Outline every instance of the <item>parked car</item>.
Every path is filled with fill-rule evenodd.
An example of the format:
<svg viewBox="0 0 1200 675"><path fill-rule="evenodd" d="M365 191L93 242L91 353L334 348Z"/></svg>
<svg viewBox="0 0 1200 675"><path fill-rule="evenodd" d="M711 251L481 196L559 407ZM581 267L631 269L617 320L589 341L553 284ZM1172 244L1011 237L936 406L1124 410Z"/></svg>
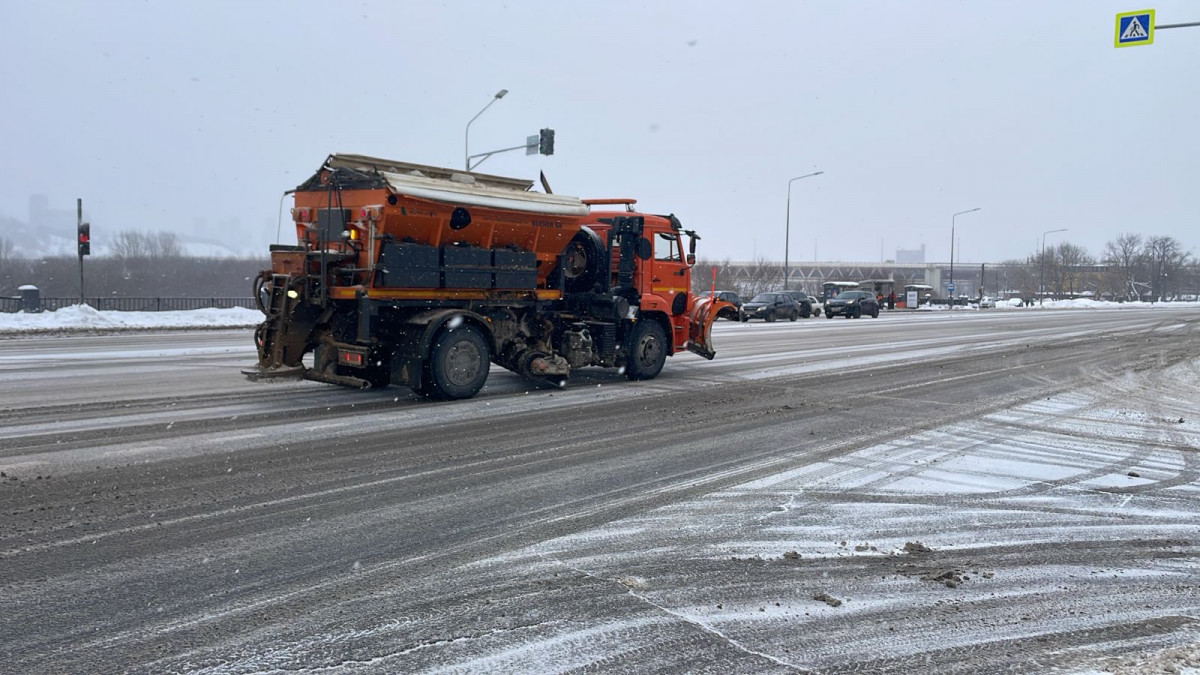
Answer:
<svg viewBox="0 0 1200 675"><path fill-rule="evenodd" d="M980 309L987 308L996 308L996 300L988 296L984 296L979 298L978 305Z"/></svg>
<svg viewBox="0 0 1200 675"><path fill-rule="evenodd" d="M776 290L775 293L780 293L788 295L796 301L800 308L800 318L808 318L814 314L814 307L812 299L806 292L797 290Z"/></svg>
<svg viewBox="0 0 1200 675"><path fill-rule="evenodd" d="M812 309L813 315L819 317L822 313L822 305L820 301L814 296L809 295L810 305Z"/></svg>
<svg viewBox="0 0 1200 675"><path fill-rule="evenodd" d="M768 322L772 322L778 319L787 319L793 321L800 317L800 305L790 296L780 292L758 293L753 299L742 306L742 321L745 322L751 319L762 319Z"/></svg>
<svg viewBox="0 0 1200 675"><path fill-rule="evenodd" d="M715 291L715 299L725 301L733 304L735 309L723 308L718 314L716 318L737 321L741 321L741 308L743 303L737 293L732 291Z"/></svg>
<svg viewBox="0 0 1200 675"><path fill-rule="evenodd" d="M848 290L838 293L834 298L827 300L824 306L825 317L832 319L835 315L842 315L848 318L859 318L865 314L877 319L879 312L879 305L874 295L867 291Z"/></svg>

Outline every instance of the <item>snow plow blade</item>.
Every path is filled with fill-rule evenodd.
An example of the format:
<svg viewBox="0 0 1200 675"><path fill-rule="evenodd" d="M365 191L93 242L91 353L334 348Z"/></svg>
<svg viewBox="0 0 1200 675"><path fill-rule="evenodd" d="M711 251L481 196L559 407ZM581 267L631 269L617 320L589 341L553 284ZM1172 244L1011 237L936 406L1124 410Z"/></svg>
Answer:
<svg viewBox="0 0 1200 675"><path fill-rule="evenodd" d="M249 380L254 381L277 379L304 379L307 368L303 366L281 367L266 368L260 367L248 368L241 371Z"/></svg>
<svg viewBox="0 0 1200 675"><path fill-rule="evenodd" d="M689 312L690 330L688 350L709 360L713 359L716 353L712 345L712 327L720 310L726 307L734 307L731 303L706 297L701 297L694 302Z"/></svg>

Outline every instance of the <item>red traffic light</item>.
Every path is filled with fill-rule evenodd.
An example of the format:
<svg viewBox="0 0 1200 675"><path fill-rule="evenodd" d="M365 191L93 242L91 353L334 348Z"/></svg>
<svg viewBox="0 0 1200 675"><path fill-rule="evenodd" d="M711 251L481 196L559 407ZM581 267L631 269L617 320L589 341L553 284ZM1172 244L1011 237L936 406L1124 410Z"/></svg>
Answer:
<svg viewBox="0 0 1200 675"><path fill-rule="evenodd" d="M78 227L78 251L80 256L90 255L90 223L80 223Z"/></svg>

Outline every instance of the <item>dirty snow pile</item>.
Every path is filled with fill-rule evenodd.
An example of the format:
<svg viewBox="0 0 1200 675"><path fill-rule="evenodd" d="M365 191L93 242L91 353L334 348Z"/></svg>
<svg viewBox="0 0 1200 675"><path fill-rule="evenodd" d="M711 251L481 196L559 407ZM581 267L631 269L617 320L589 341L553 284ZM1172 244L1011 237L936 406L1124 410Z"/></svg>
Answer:
<svg viewBox="0 0 1200 675"><path fill-rule="evenodd" d="M243 308L218 309L210 308L186 311L135 312L97 310L87 305L75 305L54 311L31 314L22 312L7 314L0 313L0 332L13 332L92 329L137 329L213 327L252 327L262 322L263 316L260 311Z"/></svg>
<svg viewBox="0 0 1200 675"><path fill-rule="evenodd" d="M1045 299L1041 306L1048 308L1060 309L1065 308L1090 308L1123 309L1161 307L1169 308L1190 307L1200 306L1200 302L1193 301L1183 302L1158 302L1154 303L1141 301L1116 302L1084 298L1057 300ZM1003 301L997 301L997 308L1006 309L1014 308L1021 309L1023 303L1018 299ZM1033 309L1039 306L1036 300Z"/></svg>
<svg viewBox="0 0 1200 675"><path fill-rule="evenodd" d="M1026 307L1020 299L1015 298L1008 300L996 300L995 309L1008 310L1067 309L1127 309L1200 307L1200 302L1194 301L1153 302L1137 301L1117 302L1083 298L1058 300L1046 299L1040 304L1036 301L1032 307ZM920 305L919 311L945 311L950 310L949 305ZM977 304L955 305L954 311L981 309Z"/></svg>

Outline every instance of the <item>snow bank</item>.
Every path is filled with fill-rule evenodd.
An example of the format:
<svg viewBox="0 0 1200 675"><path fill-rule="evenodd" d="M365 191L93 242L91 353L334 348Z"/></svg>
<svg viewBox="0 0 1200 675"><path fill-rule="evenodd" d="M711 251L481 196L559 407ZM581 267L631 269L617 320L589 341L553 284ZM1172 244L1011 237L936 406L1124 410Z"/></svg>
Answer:
<svg viewBox="0 0 1200 675"><path fill-rule="evenodd" d="M252 327L262 322L263 316L260 311L242 308L221 309L211 308L185 311L135 312L113 311L99 311L87 305L75 305L54 311L35 314L17 313L0 313L0 332L16 332L83 329L138 329L214 327Z"/></svg>
<svg viewBox="0 0 1200 675"><path fill-rule="evenodd" d="M1140 301L1126 302L1122 303L1084 298L1056 300L1046 299L1041 306L1045 308L1061 309L1068 308L1094 308L1115 309L1160 307L1167 308L1200 307L1200 302L1163 302L1153 303ZM1039 306L1036 300L1032 308L1021 306L1020 300L1014 299L1013 300L997 302L997 309L1035 309Z"/></svg>
<svg viewBox="0 0 1200 675"><path fill-rule="evenodd" d="M1087 298L1056 300L1046 299L1040 307L1036 301L1032 307L1025 307L1020 299L1015 298L1008 300L997 300L995 309L1006 310L1055 309L1101 309L1166 308L1200 307L1200 302L1191 301L1187 302L1160 302L1154 303L1138 301L1121 303L1112 301L1104 301ZM947 305L921 305L918 311L946 311L952 309ZM952 308L956 311L975 311L981 309L976 305L958 305Z"/></svg>

